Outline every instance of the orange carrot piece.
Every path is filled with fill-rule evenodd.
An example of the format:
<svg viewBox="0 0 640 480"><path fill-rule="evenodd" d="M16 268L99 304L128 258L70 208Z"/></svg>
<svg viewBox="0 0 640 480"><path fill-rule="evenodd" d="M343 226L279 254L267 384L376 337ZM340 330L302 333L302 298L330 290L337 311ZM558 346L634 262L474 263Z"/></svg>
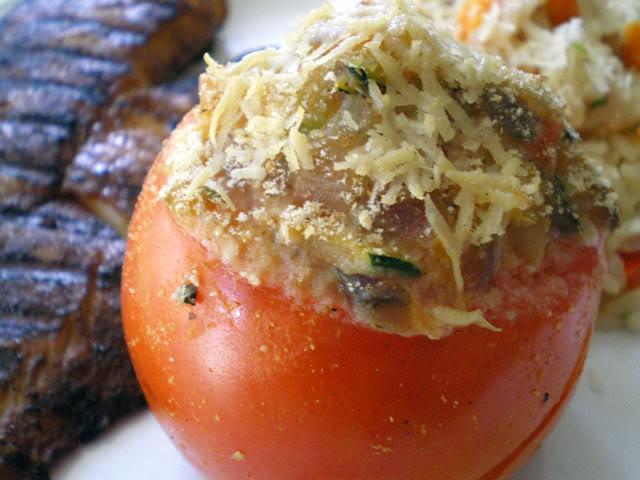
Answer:
<svg viewBox="0 0 640 480"><path fill-rule="evenodd" d="M636 21L627 25L623 33L622 46L622 59L628 67L640 70L640 22Z"/></svg>
<svg viewBox="0 0 640 480"><path fill-rule="evenodd" d="M469 37L482 23L486 14L487 14L494 2L494 0L467 0L459 10L457 15L458 29L457 35L460 40L464 41L468 40Z"/></svg>
<svg viewBox="0 0 640 480"><path fill-rule="evenodd" d="M547 11L549 19L552 25L556 26L566 22L575 17L580 16L580 8L577 0L548 0L547 5Z"/></svg>

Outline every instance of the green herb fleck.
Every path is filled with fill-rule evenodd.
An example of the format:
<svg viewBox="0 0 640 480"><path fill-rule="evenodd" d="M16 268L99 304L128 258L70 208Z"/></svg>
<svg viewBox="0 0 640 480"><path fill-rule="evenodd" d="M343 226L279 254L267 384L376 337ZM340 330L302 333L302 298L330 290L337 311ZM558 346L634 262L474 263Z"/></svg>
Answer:
<svg viewBox="0 0 640 480"><path fill-rule="evenodd" d="M381 255L373 254L369 253L371 267L394 271L405 276L412 277L418 277L422 275L421 270L413 264L404 260L398 258Z"/></svg>
<svg viewBox="0 0 640 480"><path fill-rule="evenodd" d="M344 93L352 95L358 95L364 97L369 96L369 88L370 82L375 82L383 93L387 90L381 70L377 65L366 66L345 65L345 71L339 77L335 84L335 89Z"/></svg>
<svg viewBox="0 0 640 480"><path fill-rule="evenodd" d="M584 44L580 42L573 42L571 45L575 50L585 56L585 57L589 57L589 52L585 44Z"/></svg>
<svg viewBox="0 0 640 480"><path fill-rule="evenodd" d="M369 78L367 72L364 68L353 66L348 66L347 69L355 79L359 81L361 86L368 89L368 84Z"/></svg>
<svg viewBox="0 0 640 480"><path fill-rule="evenodd" d="M369 82L368 74L364 68L353 66L347 66L346 68L347 72L338 79L336 83L336 89L344 93L352 95L357 95L365 97L368 95L369 89L368 80Z"/></svg>
<svg viewBox="0 0 640 480"><path fill-rule="evenodd" d="M570 198L563 180L560 176L555 175L552 182L555 201L555 206L552 219L555 226L559 229L561 233L570 234L579 232L580 222L571 203Z"/></svg>
<svg viewBox="0 0 640 480"><path fill-rule="evenodd" d="M204 186L200 188L201 194L208 200L215 203L222 202L223 200L222 196L215 190L209 187L205 186Z"/></svg>
<svg viewBox="0 0 640 480"><path fill-rule="evenodd" d="M364 97L368 96L369 92L369 85L370 75L365 68L351 65L347 65L345 74L341 76L336 83L336 89L344 93L352 95L358 95Z"/></svg>
<svg viewBox="0 0 640 480"><path fill-rule="evenodd" d="M591 102L590 107L592 109L597 109L603 107L607 105L609 100L609 95L604 95L604 96L595 100Z"/></svg>
<svg viewBox="0 0 640 480"><path fill-rule="evenodd" d="M173 296L181 303L193 306L196 304L196 299L198 290L197 286L190 282L187 282L179 287Z"/></svg>

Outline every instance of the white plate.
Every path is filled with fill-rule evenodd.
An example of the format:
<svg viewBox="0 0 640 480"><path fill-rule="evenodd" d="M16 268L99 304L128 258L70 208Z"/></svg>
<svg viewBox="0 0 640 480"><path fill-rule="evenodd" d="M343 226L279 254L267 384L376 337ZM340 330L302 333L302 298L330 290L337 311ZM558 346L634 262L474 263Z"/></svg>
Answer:
<svg viewBox="0 0 640 480"><path fill-rule="evenodd" d="M576 395L561 422L531 462L517 475L516 480L640 480L640 336L624 333L596 333L583 380L578 387ZM63 462L53 473L53 480L129 480L196 480L201 477L181 458L150 414L146 413L123 422L93 443L79 450ZM230 58L255 48L279 43L294 21L322 2L315 0L230 0L230 18L216 42L216 58Z"/></svg>

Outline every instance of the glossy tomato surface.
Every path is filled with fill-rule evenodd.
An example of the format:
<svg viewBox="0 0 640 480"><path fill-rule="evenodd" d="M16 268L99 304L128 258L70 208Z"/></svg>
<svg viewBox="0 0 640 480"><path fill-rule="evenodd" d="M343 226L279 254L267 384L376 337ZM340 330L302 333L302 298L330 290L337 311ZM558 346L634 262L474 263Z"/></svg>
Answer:
<svg viewBox="0 0 640 480"><path fill-rule="evenodd" d="M171 438L193 464L212 479L493 479L506 478L535 451L567 402L583 366L599 298L600 254L596 248L576 245L576 239L560 241L549 247L544 269L536 273L518 272L500 275L495 281L506 299L501 308L485 312L489 320L502 328L502 332L492 332L475 327L459 330L444 340L432 341L424 337L408 338L367 329L352 323L347 313L338 310L322 316L309 306L314 298L287 299L276 289L254 287L221 265L204 247L181 228L156 193L163 182L159 159L148 179L131 227L123 281L123 311L127 340L140 383L155 414ZM171 296L192 271L200 282L194 306L180 303Z"/></svg>

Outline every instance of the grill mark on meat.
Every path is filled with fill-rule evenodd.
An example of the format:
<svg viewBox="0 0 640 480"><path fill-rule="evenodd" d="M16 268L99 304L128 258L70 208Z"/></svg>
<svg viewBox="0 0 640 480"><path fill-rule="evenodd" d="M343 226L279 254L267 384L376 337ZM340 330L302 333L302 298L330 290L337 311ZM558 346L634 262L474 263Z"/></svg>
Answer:
<svg viewBox="0 0 640 480"><path fill-rule="evenodd" d="M0 117L28 115L50 115L54 117L72 118L76 121L89 120L94 114L98 106L104 103L105 95L95 90L56 83L36 80L26 80L0 79Z"/></svg>
<svg viewBox="0 0 640 480"><path fill-rule="evenodd" d="M136 44L138 40L145 41L149 33L131 27L127 22L110 23L103 20L95 12L85 12L73 11L77 8L76 1L72 5L72 9L53 11L48 1L44 9L40 9L36 14L29 14L23 17L12 15L12 21L9 25L21 23L26 24L32 22L36 24L42 23L51 24L61 23L65 27L69 25L77 26L80 30L96 31L101 33L108 32L108 35L100 35L108 38L112 35L116 36L120 35L131 34L131 39L136 39L131 43ZM151 34L154 30L154 24L148 25L145 29ZM122 9L116 9L121 13L123 13Z"/></svg>
<svg viewBox="0 0 640 480"><path fill-rule="evenodd" d="M64 17L75 20L92 19L97 19L102 23L110 27L146 32L152 32L160 22L170 20L176 13L176 3L166 2L136 1L114 2L97 2L93 0L77 0L71 3L66 0L52 0L41 5L38 13L41 17L56 18ZM14 18L18 17L22 19L30 18L32 14L29 8L25 6L18 6L14 14Z"/></svg>
<svg viewBox="0 0 640 480"><path fill-rule="evenodd" d="M52 324L51 318L47 317L39 318L35 316L26 317L17 315L3 315L0 321L0 347L13 345L22 342L52 334L59 330L59 325ZM0 371L0 376L5 375L4 371ZM8 379L11 375L6 374ZM0 350L0 354L5 350Z"/></svg>
<svg viewBox="0 0 640 480"><path fill-rule="evenodd" d="M33 211L27 216L23 216L18 213L12 213L1 215L0 217L9 222L24 226L35 227L45 230L64 233L62 234L75 234L110 240L120 238L112 230L97 219L87 216L84 210L78 206L65 203L63 209L57 204L52 204L44 205Z"/></svg>
<svg viewBox="0 0 640 480"><path fill-rule="evenodd" d="M77 120L73 114L58 115L43 113L20 113L8 112L8 115L1 121L18 122L29 123L67 127L73 130L76 126Z"/></svg>
<svg viewBox="0 0 640 480"><path fill-rule="evenodd" d="M13 51L0 51L0 78L21 79L27 79L57 82L78 87L107 89L110 83L131 72L130 66L123 62L84 55L76 51L50 49L39 51L31 51L24 49L17 49Z"/></svg>
<svg viewBox="0 0 640 480"><path fill-rule="evenodd" d="M43 172L39 170L4 164L0 163L0 211L13 209L26 210L38 204L42 199L51 194L61 182L61 175L57 172Z"/></svg>
<svg viewBox="0 0 640 480"><path fill-rule="evenodd" d="M71 153L65 147L72 133L69 128L56 125L37 124L8 120L0 121L0 160L8 164L19 165L45 171L57 171L61 157L68 157Z"/></svg>
<svg viewBox="0 0 640 480"><path fill-rule="evenodd" d="M60 159L64 160L71 157L72 153L68 143L72 138L72 132L69 127L51 124L32 123L9 120L0 121L0 162L46 171L59 171Z"/></svg>
<svg viewBox="0 0 640 480"><path fill-rule="evenodd" d="M0 42L0 50L8 55L26 55L30 56L49 52L68 56L70 58L82 58L100 61L111 62L118 64L125 65L129 68L132 67L126 59L115 59L100 55L93 55L85 53L80 50L72 48L50 46L44 47L36 47L29 45L19 45L21 46L6 45Z"/></svg>
<svg viewBox="0 0 640 480"><path fill-rule="evenodd" d="M119 273L125 244L114 230L74 204L54 202L45 205L28 214L15 212L0 215L0 283L5 287L0 298L0 358L14 359L0 365L0 459L23 458L47 464L57 452L64 450L79 440L93 436L114 418L141 405L142 401L128 360L119 319Z"/></svg>
<svg viewBox="0 0 640 480"><path fill-rule="evenodd" d="M52 269L17 264L0 266L0 282L3 286L4 293L0 298L0 313L11 314L45 316L49 315L58 317L78 313L77 309L81 299L85 297L87 282L86 275L76 271L58 268Z"/></svg>
<svg viewBox="0 0 640 480"><path fill-rule="evenodd" d="M23 22L8 23L5 27L4 32L5 38L3 43L7 46L17 48L24 46L37 49L52 47L71 49L85 54L119 59L124 58L129 51L144 44L148 37L141 33L112 29L96 21L88 20L79 21L74 19L30 18Z"/></svg>
<svg viewBox="0 0 640 480"><path fill-rule="evenodd" d="M101 254L107 261L98 268L99 280L105 284L109 282L113 285L117 285L119 278L119 260L123 253L123 246L119 236L111 229L94 217L88 217L85 212L77 207L66 206L63 210L46 205L26 216L21 213L0 215L0 261L4 264L13 264L17 263L43 265L51 267L64 266L78 270L87 270L95 261L94 242L102 242ZM86 238L91 238L93 242L86 243ZM78 221L78 215L84 220Z"/></svg>

